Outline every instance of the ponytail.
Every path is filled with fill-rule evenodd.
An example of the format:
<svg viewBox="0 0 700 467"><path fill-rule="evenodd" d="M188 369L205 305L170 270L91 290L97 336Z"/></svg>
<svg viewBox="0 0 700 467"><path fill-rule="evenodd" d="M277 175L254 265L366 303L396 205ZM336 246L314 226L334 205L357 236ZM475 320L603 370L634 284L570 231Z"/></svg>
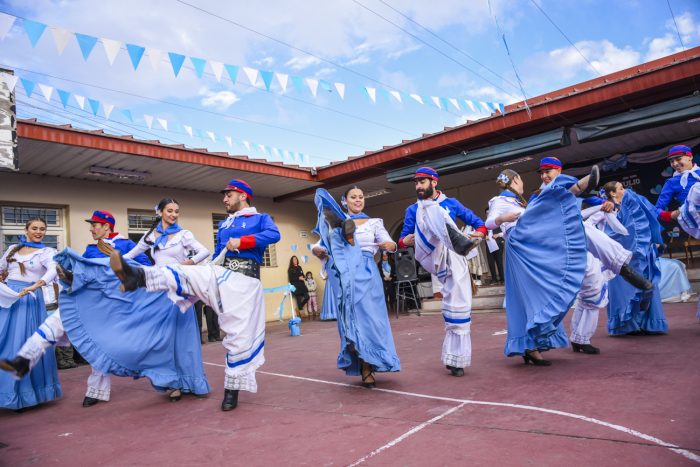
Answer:
<svg viewBox="0 0 700 467"><path fill-rule="evenodd" d="M154 246L154 242L147 239L152 232L157 228L158 224L162 222L162 217L160 214L167 205L172 203L180 205L175 199L169 198L162 198L158 204L155 209L157 216L154 220L150 227L148 231L144 234L143 239L146 244L150 246Z"/></svg>

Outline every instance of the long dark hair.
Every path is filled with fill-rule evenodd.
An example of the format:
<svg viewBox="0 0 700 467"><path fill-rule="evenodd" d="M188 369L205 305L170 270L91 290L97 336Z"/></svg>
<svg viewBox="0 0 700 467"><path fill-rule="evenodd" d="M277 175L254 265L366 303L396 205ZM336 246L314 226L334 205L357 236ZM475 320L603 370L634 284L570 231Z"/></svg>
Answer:
<svg viewBox="0 0 700 467"><path fill-rule="evenodd" d="M296 267L300 267L300 265L298 257L295 255L294 255L290 257L288 271L292 270L292 268ZM294 267L293 261L296 257L297 261L297 265L295 266Z"/></svg>
<svg viewBox="0 0 700 467"><path fill-rule="evenodd" d="M348 211L346 200L349 193L351 191L356 189L361 191L364 195L364 190L356 185L353 185L345 191L341 198L341 204L343 208L347 211Z"/></svg>
<svg viewBox="0 0 700 467"><path fill-rule="evenodd" d="M23 247L21 244L17 244L7 255L6 261L8 265L13 262L16 262L15 254ZM25 226L25 231L27 231L30 225L34 222L39 222L43 223L46 228L47 224L46 220L40 217L32 217L26 221ZM21 275L25 275L26 271L25 267L23 263L18 263Z"/></svg>
<svg viewBox="0 0 700 467"><path fill-rule="evenodd" d="M175 199L169 198L163 198L158 204L156 208L157 212L157 215L153 222L148 231L144 234L143 239L145 243L152 246L154 242L147 239L150 234L155 230L158 225L162 220L162 215L160 214L167 205L173 203L179 205L179 204Z"/></svg>
<svg viewBox="0 0 700 467"><path fill-rule="evenodd" d="M522 195L518 193L513 189L511 188L511 184L514 178L520 176L517 172L511 169L504 169L499 175L497 179L497 184L502 188L508 190L517 196L519 201L523 206L527 206L527 202Z"/></svg>

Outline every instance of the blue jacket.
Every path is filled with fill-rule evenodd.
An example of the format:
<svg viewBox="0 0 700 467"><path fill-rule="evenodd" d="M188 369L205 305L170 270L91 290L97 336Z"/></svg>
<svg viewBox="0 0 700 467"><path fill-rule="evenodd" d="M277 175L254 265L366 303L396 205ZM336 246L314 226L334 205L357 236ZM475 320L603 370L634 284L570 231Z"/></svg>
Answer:
<svg viewBox="0 0 700 467"><path fill-rule="evenodd" d="M557 178L559 180L565 180L565 182L560 184L566 188L571 188L579 180L572 176L564 174L560 174ZM603 204L606 200L598 196L583 197L583 201L589 206L597 206ZM528 203L530 203L537 197L538 193L534 193L529 197Z"/></svg>
<svg viewBox="0 0 700 467"><path fill-rule="evenodd" d="M687 184L684 189L681 185L682 174L678 174L668 179L665 183L655 205L657 214L667 210L670 202L675 199L681 206L686 199L691 187L698 182L691 174L687 178ZM700 170L696 170L696 172L700 172Z"/></svg>
<svg viewBox="0 0 700 467"><path fill-rule="evenodd" d="M113 240L105 239L105 242L112 246L123 255L132 250L136 245L132 240L125 238L117 238ZM84 258L103 258L107 256L99 250L96 244L88 245L83 255ZM133 258L135 261L146 266L151 266L152 264L148 257L143 253Z"/></svg>
<svg viewBox="0 0 700 467"><path fill-rule="evenodd" d="M476 230L480 230L486 235L486 229L483 221L470 210L463 205L455 198L444 197L438 204L445 209L453 220L459 219ZM405 212L405 216L403 228L400 235L401 240L406 236L415 232L415 222L418 205L417 202L408 207Z"/></svg>
<svg viewBox="0 0 700 467"><path fill-rule="evenodd" d="M268 214L256 213L251 213L238 216L231 222L230 218L220 222L216 240L215 250L212 258L215 258L219 255L222 250L226 248L227 241L231 238L240 238L241 244L238 252L227 251L226 257L235 257L255 260L258 264L262 264L262 260L265 249L270 244L278 242L281 237L278 229L273 220Z"/></svg>

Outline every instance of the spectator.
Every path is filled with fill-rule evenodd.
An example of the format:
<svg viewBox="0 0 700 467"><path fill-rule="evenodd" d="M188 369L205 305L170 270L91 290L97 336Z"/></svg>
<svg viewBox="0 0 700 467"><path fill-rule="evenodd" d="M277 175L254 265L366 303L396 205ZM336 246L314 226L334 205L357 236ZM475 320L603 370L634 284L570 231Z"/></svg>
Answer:
<svg viewBox="0 0 700 467"><path fill-rule="evenodd" d="M201 343L204 345L205 341L202 335L203 314L207 325L207 337L208 342L222 341L220 329L216 312L210 307L206 305L201 301L198 301L195 305L196 312L199 328Z"/></svg>
<svg viewBox="0 0 700 467"><path fill-rule="evenodd" d="M311 271L307 271L305 278L305 284L308 290L309 298L307 305L307 314L312 320L316 320L316 318L319 313L319 309L316 296L317 286Z"/></svg>
<svg viewBox="0 0 700 467"><path fill-rule="evenodd" d="M389 253L386 251L382 251L382 255L380 260L377 264L380 272L380 277L382 277L383 288L388 311L391 312L394 310L396 303L396 294L395 283L396 275L394 262L390 260Z"/></svg>
<svg viewBox="0 0 700 467"><path fill-rule="evenodd" d="M295 288L294 294L297 304L297 308L299 312L299 316L301 317L302 311L309 299L308 289L305 284L304 273L296 256L291 256L288 269L288 280Z"/></svg>
<svg viewBox="0 0 700 467"><path fill-rule="evenodd" d="M505 241L501 229L498 228L493 230L488 230L486 240L487 252L487 256L489 267L491 273L492 283L504 283L503 253L505 250ZM486 216L488 219L489 210L488 208L485 209Z"/></svg>

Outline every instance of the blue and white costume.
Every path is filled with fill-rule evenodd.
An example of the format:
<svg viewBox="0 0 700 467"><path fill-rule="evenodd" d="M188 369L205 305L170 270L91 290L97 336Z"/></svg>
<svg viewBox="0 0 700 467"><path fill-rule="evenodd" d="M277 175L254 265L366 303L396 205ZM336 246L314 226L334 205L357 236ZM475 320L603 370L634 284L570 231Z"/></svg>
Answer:
<svg viewBox="0 0 700 467"><path fill-rule="evenodd" d="M8 263L8 254L16 248L13 244L0 259L0 273L8 273L6 284L1 283L4 302L0 307L0 358L11 359L16 355L20 346L39 326L46 318L47 314L41 288L18 299L16 293L40 280L48 284L55 282L56 270L53 257L57 250L42 245L37 249L26 254L14 253L14 261ZM16 380L10 373L0 372L0 407L16 410L37 405L61 397L62 391L58 378L55 354L52 352L35 361L35 370L24 379ZM23 266L24 275L19 266L20 262Z"/></svg>
<svg viewBox="0 0 700 467"><path fill-rule="evenodd" d="M339 228L328 228L323 210L331 210L339 219L348 217L341 209L325 189L317 189L315 201L318 212L318 220L315 231L321 238L313 248L321 248L327 252L326 270L328 274L326 292L334 294L333 300L337 305L337 318L340 337L340 351L337 361L338 368L353 376L360 375L362 361L368 363L375 372L389 372L400 371L400 363L395 347L384 296L383 284L373 256L379 251L378 243L392 241L381 220L361 214L353 217L368 219L363 224L357 225L355 233L355 245L351 245L346 242Z"/></svg>
<svg viewBox="0 0 700 467"><path fill-rule="evenodd" d="M681 173L677 171L664 184L655 206L659 219L666 222L672 222L671 212L667 210L670 202L674 200L680 204L678 221L682 228L691 236L695 238L700 238L700 184L696 183L700 180L700 168L694 163L691 168ZM694 156L690 147L683 145L678 145L670 148L666 157L670 161L684 157L689 157L691 161Z"/></svg>

